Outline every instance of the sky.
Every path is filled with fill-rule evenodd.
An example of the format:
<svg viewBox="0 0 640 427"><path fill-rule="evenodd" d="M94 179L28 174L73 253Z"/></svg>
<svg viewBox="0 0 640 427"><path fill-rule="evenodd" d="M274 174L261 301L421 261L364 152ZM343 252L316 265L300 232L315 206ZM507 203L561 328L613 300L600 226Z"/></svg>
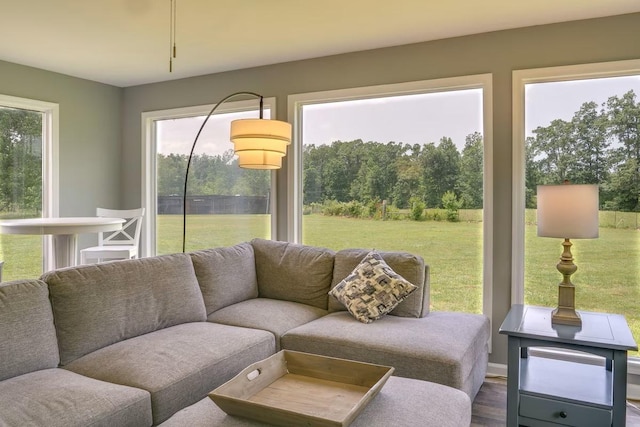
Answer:
<svg viewBox="0 0 640 427"><path fill-rule="evenodd" d="M616 96L620 97L633 88L636 95L636 102L640 101L640 76L630 76L628 77L602 78L564 82L537 83L526 85L525 90L527 103L525 108L526 136L532 136L531 131L539 126L548 126L552 120L558 119L570 120L583 103L594 101L600 106L611 96Z"/></svg>
<svg viewBox="0 0 640 427"><path fill-rule="evenodd" d="M308 144L326 144L337 140L346 141L357 139L386 143L391 141L411 144L438 143L442 137L450 137L459 149L463 148L466 136L474 132L482 132L482 96L480 88L446 92L382 98L370 100L346 101L307 105L303 109L303 143ZM600 105L611 96L621 96L632 88L640 99L640 76L604 78L574 81L530 84L526 85L525 132L528 137L537 126L548 126L553 119L570 120L583 103L593 101ZM188 153L204 117L162 121L158 127L160 153ZM234 147L228 139L230 121L237 118L257 118L257 110L248 112L211 116L198 141L195 152L216 155ZM269 117L269 112L265 110L265 118Z"/></svg>
<svg viewBox="0 0 640 427"><path fill-rule="evenodd" d="M303 112L303 139L305 144L321 144L337 140L346 141L361 139L366 142L371 141L386 143L391 141L412 144L438 143L442 137L450 137L457 146L463 147L466 136L477 131L482 132L482 92L479 88L447 92L382 98L374 100L345 101L304 106Z"/></svg>

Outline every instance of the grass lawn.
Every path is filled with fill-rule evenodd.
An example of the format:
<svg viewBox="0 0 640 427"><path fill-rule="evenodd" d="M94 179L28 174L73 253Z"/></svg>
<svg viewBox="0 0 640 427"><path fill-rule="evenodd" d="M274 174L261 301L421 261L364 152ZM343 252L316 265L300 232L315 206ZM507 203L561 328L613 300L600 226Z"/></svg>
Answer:
<svg viewBox="0 0 640 427"><path fill-rule="evenodd" d="M478 222L380 221L313 215L303 216L303 229L304 243L338 250L346 248L373 248L383 251L401 250L421 255L430 267L431 281L431 306L432 310L482 312L482 223ZM600 239L586 240L575 240L572 250L578 270L571 278L577 287L576 305L582 310L611 312L624 314L634 333L636 340L640 342L640 284L638 266L640 255L640 232L632 228L600 228ZM203 215L188 217L187 251L234 244L258 236L267 238L270 234L270 215ZM526 225L526 241L525 302L532 305L555 306L557 302L557 284L562 278L555 268L562 251L561 240L537 237L535 225ZM39 236L0 235L0 258L5 260L4 280L26 277L36 277L40 274L42 262L39 248L41 240ZM158 253L180 252L182 241L182 217L178 215L158 216L159 232ZM510 258L499 261L510 264Z"/></svg>

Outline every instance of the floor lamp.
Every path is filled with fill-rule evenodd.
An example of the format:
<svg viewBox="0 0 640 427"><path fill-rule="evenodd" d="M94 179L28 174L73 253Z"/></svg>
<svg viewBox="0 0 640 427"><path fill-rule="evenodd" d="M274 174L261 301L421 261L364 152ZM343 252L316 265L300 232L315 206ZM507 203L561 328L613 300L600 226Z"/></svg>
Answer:
<svg viewBox="0 0 640 427"><path fill-rule="evenodd" d="M192 145L187 164L184 183L183 202L183 234L182 251L185 252L186 238L187 187L190 166L196 144L202 131L208 120L218 107L231 98L240 95L259 97L259 119L241 119L232 121L230 128L230 139L234 146L234 151L238 158L238 163L241 168L256 169L279 169L282 163L282 159L286 154L286 150L291 141L292 128L289 123L277 120L263 119L263 96L253 92L241 91L227 96L217 103L211 110L206 117L197 133Z"/></svg>
<svg viewBox="0 0 640 427"><path fill-rule="evenodd" d="M562 184L560 185L545 185L537 187L537 226L538 236L545 237L564 238L562 245L564 249L557 267L564 279L559 283L558 298L558 307L553 311L551 320L552 324L557 324L581 326L582 321L575 309L575 287L569 278L577 269L570 249L572 245L570 239L580 239L597 238L599 233L599 208L598 185L584 185Z"/></svg>

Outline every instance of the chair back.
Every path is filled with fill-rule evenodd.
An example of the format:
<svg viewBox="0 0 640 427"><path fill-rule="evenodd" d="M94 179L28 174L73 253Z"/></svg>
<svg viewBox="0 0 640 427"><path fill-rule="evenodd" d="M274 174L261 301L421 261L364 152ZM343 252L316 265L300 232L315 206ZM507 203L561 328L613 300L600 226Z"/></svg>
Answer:
<svg viewBox="0 0 640 427"><path fill-rule="evenodd" d="M139 241L143 215L144 217L145 208L132 209L128 210L115 210L111 209L97 208L96 211L98 217L117 218L122 218L126 220L121 230L110 232L99 232L99 246L120 245L126 245L137 246Z"/></svg>

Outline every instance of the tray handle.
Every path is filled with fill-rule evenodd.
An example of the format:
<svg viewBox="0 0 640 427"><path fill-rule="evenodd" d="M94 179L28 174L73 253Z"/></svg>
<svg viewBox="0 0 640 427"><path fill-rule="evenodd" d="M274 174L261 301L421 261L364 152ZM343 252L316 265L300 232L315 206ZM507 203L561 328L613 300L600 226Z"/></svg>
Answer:
<svg viewBox="0 0 640 427"><path fill-rule="evenodd" d="M233 378L211 392L210 396L218 395L242 399L247 399L262 390L281 377L288 373L286 361L283 354L278 353L268 358L250 365L239 373Z"/></svg>
<svg viewBox="0 0 640 427"><path fill-rule="evenodd" d="M261 373L261 369L255 369L247 374L247 379L250 381L252 381L258 377Z"/></svg>

